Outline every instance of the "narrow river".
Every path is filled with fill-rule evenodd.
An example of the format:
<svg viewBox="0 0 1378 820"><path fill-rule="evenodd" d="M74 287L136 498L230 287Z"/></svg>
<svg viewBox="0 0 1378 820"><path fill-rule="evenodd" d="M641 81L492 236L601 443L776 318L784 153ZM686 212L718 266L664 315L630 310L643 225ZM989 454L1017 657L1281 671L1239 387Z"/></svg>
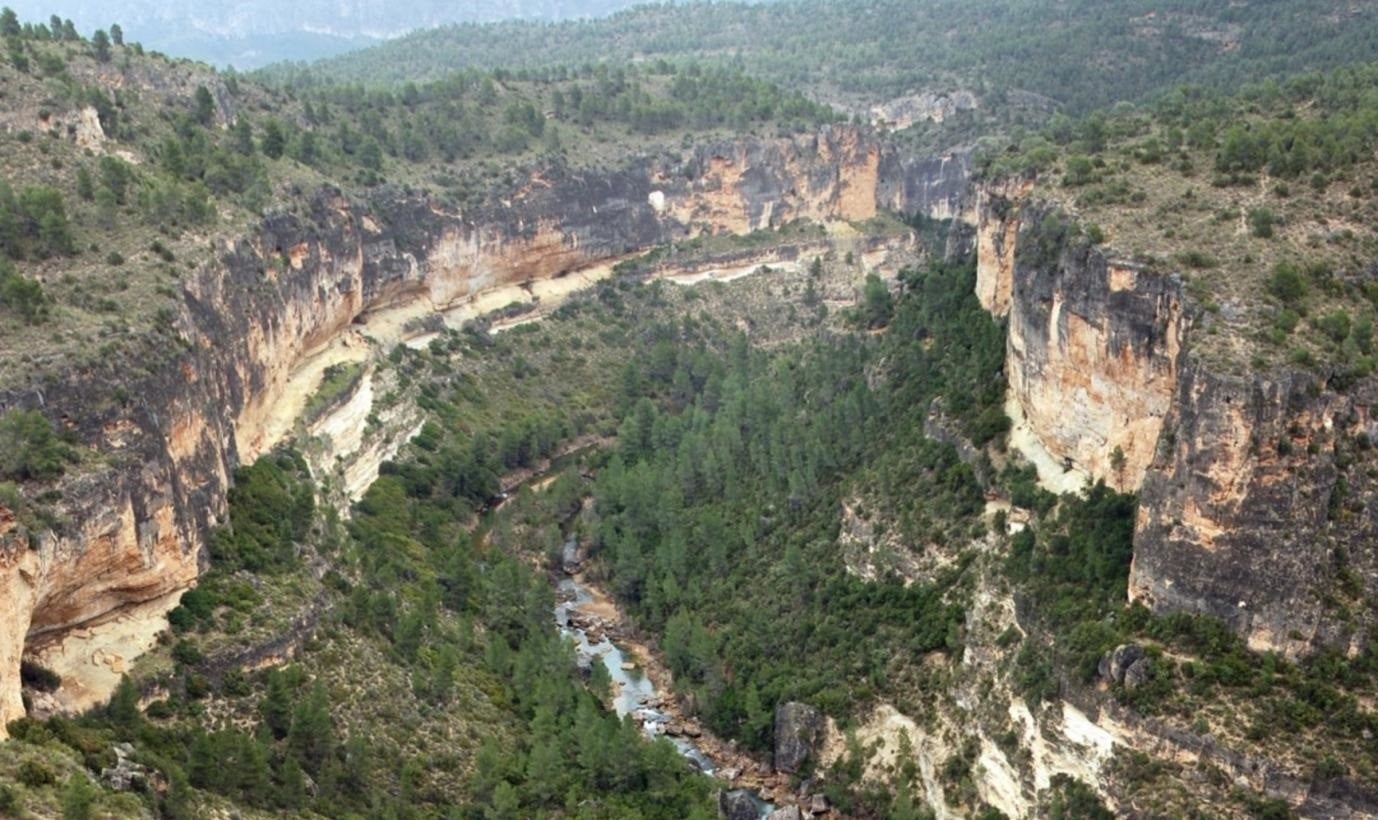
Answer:
<svg viewBox="0 0 1378 820"><path fill-rule="evenodd" d="M588 617L579 617L580 613L586 614L597 598L592 591L573 577L566 575L558 580L555 618L561 632L574 640L579 666L591 668L593 663L602 663L611 681L613 708L619 717L632 716L650 739L665 737L706 776L716 776L718 765L687 735L672 736L666 733L674 718L660 707L671 695L659 691L650 676L643 671L634 655L619 646L600 629L591 636ZM756 797L757 815L763 818L777 807ZM567 557L574 553L576 548L572 540L564 549ZM732 788L723 780L723 788Z"/></svg>
<svg viewBox="0 0 1378 820"><path fill-rule="evenodd" d="M559 600L556 607L556 618L562 632L575 640L580 666L596 662L604 664L612 683L613 707L619 717L631 715L639 722L648 736L653 738L663 736L671 717L657 707L662 697L649 677L644 674L631 656L606 637L592 643L587 630L571 623L571 612L594 601L588 588L568 576L558 581ZM707 775L713 775L716 769L713 762L687 737L668 737L682 754Z"/></svg>

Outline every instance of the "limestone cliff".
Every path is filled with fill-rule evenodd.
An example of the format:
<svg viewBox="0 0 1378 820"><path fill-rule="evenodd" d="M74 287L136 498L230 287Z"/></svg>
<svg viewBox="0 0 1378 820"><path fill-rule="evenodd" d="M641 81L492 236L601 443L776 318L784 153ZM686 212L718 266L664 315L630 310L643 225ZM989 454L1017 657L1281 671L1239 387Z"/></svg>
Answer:
<svg viewBox="0 0 1378 820"><path fill-rule="evenodd" d="M621 169L590 171L542 167L470 212L452 212L422 193L384 189L361 201L334 190L319 191L299 212L270 214L250 235L215 240L215 259L183 279L176 316L147 344L152 356L141 373L99 367L0 395L0 410L18 407L40 409L93 454L55 487L25 487L31 500L46 492L58 526L29 533L0 507L0 725L22 714L18 671L21 656L34 656L64 676L56 707L82 709L106 697L129 661L151 645L167 611L203 568L205 535L223 515L233 469L272 448L292 431L299 410L329 361L367 356L365 335L385 345L402 341L410 324L393 320L398 313L412 319L460 307L501 286L562 277L695 232L744 232L803 217L821 221L867 219L886 207L943 215L962 200L966 158L907 162L862 128L829 127L814 135L715 144L680 155L633 158ZM351 469L351 458L374 466L388 451L355 430L335 433L347 484L354 490L368 482L368 469Z"/></svg>
<svg viewBox="0 0 1378 820"><path fill-rule="evenodd" d="M1367 380L1349 384L1343 373L1297 372L1240 374L1191 354L1190 302L1176 274L1116 258L1078 234L1072 217L1040 198L1027 180L999 180L978 184L963 219L975 229L979 298L994 315L1008 315L1007 371L1013 446L1038 467L1043 484L1057 491L1075 490L1090 478L1141 494L1129 596L1160 612L1197 612L1219 617L1246 637L1253 648L1297 655L1325 645L1356 653L1365 643L1373 620L1366 602L1377 592L1378 556L1373 547L1378 523L1367 501L1374 493L1367 454L1378 428L1370 417L1376 390Z"/></svg>
<svg viewBox="0 0 1378 820"><path fill-rule="evenodd" d="M1239 376L1217 373L1192 360L1185 367L1159 450L1142 490L1129 595L1157 610L1202 612L1220 618L1244 635L1253 648L1300 655L1321 644L1356 652L1363 648L1373 621L1367 602L1375 594L1378 524L1369 500L1374 489L1368 448L1378 429L1370 412L1378 395L1370 383L1340 391L1317 374L1299 372Z"/></svg>
<svg viewBox="0 0 1378 820"><path fill-rule="evenodd" d="M1060 491L1075 491L1090 477L1124 490L1137 489L1153 456L1162 424L1174 397L1185 329L1180 280L1110 256L1087 242L1070 239L1065 217L1045 204L1027 201L1033 181L1020 179L979 186L976 195L977 288L982 304L996 316L1008 316L1006 371L1009 382L1008 412L1015 424L1011 440L1039 469L1042 483Z"/></svg>
<svg viewBox="0 0 1378 820"><path fill-rule="evenodd" d="M1008 316L1014 279L1015 254L1020 223L1019 210L1022 202L1032 190L1034 181L1030 176L1005 180L996 180L977 185L974 194L974 212L962 214L964 218L975 227L975 249L977 260L977 297L984 308L997 317Z"/></svg>

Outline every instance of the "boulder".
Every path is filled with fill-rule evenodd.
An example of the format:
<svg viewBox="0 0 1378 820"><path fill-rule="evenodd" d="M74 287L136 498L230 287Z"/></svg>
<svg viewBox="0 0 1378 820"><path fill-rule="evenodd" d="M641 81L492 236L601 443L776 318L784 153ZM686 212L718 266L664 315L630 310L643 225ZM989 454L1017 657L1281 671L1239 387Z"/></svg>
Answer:
<svg viewBox="0 0 1378 820"><path fill-rule="evenodd" d="M829 811L830 805L826 796L822 794L814 794L810 800L809 809L810 814L815 815L825 814Z"/></svg>
<svg viewBox="0 0 1378 820"><path fill-rule="evenodd" d="M1131 691L1150 680L1153 671L1152 660L1146 656L1136 660L1125 669L1122 683L1126 689Z"/></svg>
<svg viewBox="0 0 1378 820"><path fill-rule="evenodd" d="M798 772L812 756L818 743L821 739L825 725L822 713L807 704L792 702L777 706L774 719L774 767L777 772L793 774Z"/></svg>
<svg viewBox="0 0 1378 820"><path fill-rule="evenodd" d="M798 806L787 806L773 811L766 816L765 820L803 820L803 815Z"/></svg>
<svg viewBox="0 0 1378 820"><path fill-rule="evenodd" d="M115 766L102 769L100 773L101 780L113 791L148 791L150 784L150 772L146 767L136 763L129 759L134 750L132 744L122 743L113 747L117 762Z"/></svg>
<svg viewBox="0 0 1378 820"><path fill-rule="evenodd" d="M757 806L752 794L747 790L739 789L718 792L718 809L720 816L726 820L758 820L759 816Z"/></svg>
<svg viewBox="0 0 1378 820"><path fill-rule="evenodd" d="M1098 671L1101 677L1108 682L1121 684L1125 682L1126 673L1131 666L1145 658L1145 650L1137 644L1124 644L1105 654L1098 665Z"/></svg>

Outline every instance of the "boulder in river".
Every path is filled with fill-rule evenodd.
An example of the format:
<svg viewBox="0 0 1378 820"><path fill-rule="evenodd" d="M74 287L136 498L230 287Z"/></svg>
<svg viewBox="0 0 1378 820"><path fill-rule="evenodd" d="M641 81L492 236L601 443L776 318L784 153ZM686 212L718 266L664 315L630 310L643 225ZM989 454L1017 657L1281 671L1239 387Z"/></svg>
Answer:
<svg viewBox="0 0 1378 820"><path fill-rule="evenodd" d="M824 727L823 714L813 707L803 703L791 702L777 706L774 721L774 767L776 771L791 774L798 773L814 753L816 747L821 739Z"/></svg>
<svg viewBox="0 0 1378 820"><path fill-rule="evenodd" d="M750 791L742 789L720 791L718 795L718 812L724 820L758 820L759 814L756 802Z"/></svg>
<svg viewBox="0 0 1378 820"><path fill-rule="evenodd" d="M773 811L766 816L765 820L803 820L803 816L798 806L793 805L777 809Z"/></svg>

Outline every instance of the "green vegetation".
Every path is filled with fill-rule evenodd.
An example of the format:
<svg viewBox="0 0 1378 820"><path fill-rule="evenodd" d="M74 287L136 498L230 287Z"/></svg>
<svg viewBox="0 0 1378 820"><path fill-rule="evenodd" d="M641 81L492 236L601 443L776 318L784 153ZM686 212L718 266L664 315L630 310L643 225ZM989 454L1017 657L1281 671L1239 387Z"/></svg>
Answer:
<svg viewBox="0 0 1378 820"><path fill-rule="evenodd" d="M960 568L932 584L905 585L896 577L868 584L848 572L835 558L839 501L849 484L843 479L879 457L878 471L895 474L895 486L927 499L926 512L933 517L961 519L980 509L980 492L969 469L949 449L916 435L907 418L931 396L957 392L967 381L988 382L990 372L961 366L958 351L983 349L976 361L998 369L1000 359L983 348L999 339L999 330L974 302L970 268L910 272L891 329L885 337L826 338L770 353L749 350L744 339L703 338L687 327L659 327L646 351L623 373L622 419L617 448L597 479L595 556L618 596L643 628L664 636L664 650L679 686L692 692L704 720L717 732L740 739L749 748L769 748L774 704L790 699L811 701L832 714L849 714L881 694L902 700L917 695L890 684L927 653L958 650L962 607L954 588ZM890 380L883 391L868 388L864 375L874 362L890 360ZM989 391L972 390L971 401L979 408ZM922 333L932 342L927 348L912 343Z"/></svg>
<svg viewBox="0 0 1378 820"><path fill-rule="evenodd" d="M58 437L48 419L37 411L11 410L0 415L0 480L50 480L62 474L65 464L72 454L71 448Z"/></svg>
<svg viewBox="0 0 1378 820"><path fill-rule="evenodd" d="M236 472L234 485L230 492L230 501L233 512L229 525L216 530L211 543L211 556L228 573L240 567L255 572L287 569L296 562L296 544L304 538L314 518L314 491L305 462L293 453L274 458L265 458Z"/></svg>
<svg viewBox="0 0 1378 820"><path fill-rule="evenodd" d="M490 337L479 324L466 333L445 333L425 351L399 347L375 374L376 384L412 391L432 420L356 506L347 526L329 505L314 503L318 489L294 451L278 451L237 472L228 521L212 535L212 568L169 615L176 637L136 671L140 685L122 687L107 711L76 721L19 722L13 729L21 755L84 756L88 770L110 765L108 747L119 740L135 743L134 760L168 779L167 793L144 793L118 814L138 813L138 802L164 816L203 816L208 805L333 816L448 816L455 805L487 816L712 817L709 784L666 742L652 744L601 706L604 683L583 684L570 649L553 630L551 586L516 555L494 547L522 505L508 505L477 531L474 523L511 470L536 465L569 438L607 430L612 420L619 372L642 325L656 316L752 310L752 300L666 288L608 282L539 324ZM242 655L294 636L301 646L296 663L254 673L241 671ZM55 806L70 770L45 766L43 783L15 797L27 811L46 798ZM555 505L542 520L557 521L580 491L576 481L543 495ZM138 713L138 690L156 684L167 695ZM234 716L229 726L208 721L210 711ZM43 684L43 669L27 672ZM113 797L102 788L100 807Z"/></svg>
<svg viewBox="0 0 1378 820"><path fill-rule="evenodd" d="M1050 820L1113 820L1115 814L1106 808L1100 799L1092 789L1083 783L1065 774L1058 774L1053 777L1051 790L1052 796L1047 810Z"/></svg>
<svg viewBox="0 0 1378 820"><path fill-rule="evenodd" d="M534 167L585 168L624 164L630 155L683 151L692 141L752 130L764 134L789 134L841 118L829 108L728 66L657 63L565 67L520 75L505 70L467 71L387 90L320 82L283 90L121 45L110 30L108 47L81 40L63 21L58 35L50 25L16 25L0 50L0 78L8 106L39 126L7 133L0 167L0 254L17 264L0 270L0 320L0 345L23 352L0 364L0 383L24 382L82 362L132 371L173 350L169 332L182 309L180 280L201 266L217 264L221 243L234 243L269 210L294 211L314 191L331 184L351 193L386 183L429 191L446 210L475 209L497 201ZM165 78L167 95L135 93L147 75ZM102 134L88 133L80 111L93 107Z"/></svg>
<svg viewBox="0 0 1378 820"><path fill-rule="evenodd" d="M301 418L308 422L316 419L339 403L357 387L364 372L365 365L359 361L329 365L323 372L321 383L302 411Z"/></svg>
<svg viewBox="0 0 1378 820"><path fill-rule="evenodd" d="M95 715L16 723L15 757L1 761L0 813L202 816L218 810L380 817L711 817L709 787L674 750L608 712L605 678L584 679L551 623L552 590L540 571L572 530L591 550L586 566L663 656L690 715L750 753L770 750L777 704L805 700L848 726L882 700L933 728L960 689L969 719L1004 726L1010 687L1042 718L1044 703L1075 690L1278 760L1323 784L1378 772L1375 651L1324 652L1303 662L1254 653L1219 621L1125 607L1137 499L1098 484L1058 498L1005 445L1005 329L977 304L973 266L934 263L885 281L818 225L802 220L743 236L691 236L617 266L618 275L535 323L493 334L487 321L370 360L329 367L304 416L315 420L351 394L367 371L378 391L366 434L387 436L388 411L412 402L426 421L344 519L339 471L313 476L302 453L283 449L235 471L228 519L210 536L211 569L169 615L172 632ZM29 26L0 13L4 99L39 128L4 135L0 194L0 341L13 350L4 377L39 382L54 367L156 367L179 345L180 279L232 246L269 209L295 215L318 186L409 186L462 213L503 202L532 169L583 172L642 156L673 173L693 142L741 132L788 135L846 118L822 99L858 112L898 94L971 89L980 106L906 138L908 148L980 143L980 174L1042 174L1039 195L1062 200L1020 236L1020 265L1049 265L1104 242L1152 272L1180 274L1194 323L1235 343L1192 347L1192 356L1238 356L1327 372L1326 389L1342 391L1374 371L1372 276L1378 66L1294 73L1374 56L1375 11L1329 0L1264 0L1203 11L1189 3L1030 3L797 2L644 7L605 21L429 31L319 69L279 68L268 83L142 55L114 26L83 41L69 20ZM0 501L31 531L54 496L26 483L54 480L79 456L41 412L0 414ZM808 775L848 815L916 817L920 782L910 746L882 782L865 778L869 752L852 735L838 764ZM687 292L632 281L666 266L784 246L818 252L806 272L731 291L718 284ZM975 786L985 748L968 739L936 767L953 807L989 819ZM115 797L86 777L110 765L118 741L167 786ZM1054 819L1112 816L1087 785L1057 776L1038 809ZM1130 641L1144 646L1150 672L1094 693L1104 653ZM1336 612L1364 606L1362 577L1335 551ZM1143 794L1172 773L1166 763L1126 758L1124 789ZM1337 523L1362 512L1339 475L1327 511ZM1232 800L1258 816L1286 815L1286 805L1236 789ZM61 686L56 674L27 662L20 676L37 693ZM536 493L518 485L564 460L578 463ZM946 222L913 218L929 252L945 237ZM854 228L868 238L905 229L889 214ZM995 743L1018 762L1025 732L1011 724ZM140 72L167 72L166 94L141 91ZM107 146L75 115L93 107ZM1289 438L1251 444L1293 456ZM1122 478L1129 458L1116 447L1109 464ZM975 634L1001 650L967 654Z"/></svg>
<svg viewBox="0 0 1378 820"><path fill-rule="evenodd" d="M37 324L47 318L49 301L39 283L18 273L13 264L7 259L0 257L0 307L28 324Z"/></svg>
<svg viewBox="0 0 1378 820"><path fill-rule="evenodd" d="M40 258L74 253L75 245L61 193L53 188L40 186L28 187L16 193L5 180L0 179L0 250L13 259L23 259L30 255Z"/></svg>
<svg viewBox="0 0 1378 820"><path fill-rule="evenodd" d="M265 72L271 77L342 77L358 82L395 84L443 76L458 67L533 69L601 62L623 65L640 58L682 60L731 55L751 75L817 93L873 102L922 89L946 92L957 86L986 91L991 109L1040 105L1025 92L1042 96L1075 113L1144 98L1186 81L1227 88L1264 78L1378 57L1370 35L1376 23L1372 9L1354 11L1336 0L1270 1L1205 9L1198 3L1155 3L1156 16L1134 1L1057 3L942 0L917 6L904 0L870 0L848 3L805 0L798 2L749 5L736 3L647 5L605 19L557 24L512 22L489 26L460 25L419 32L381 46L323 61L312 67L277 66Z"/></svg>
<svg viewBox="0 0 1378 820"><path fill-rule="evenodd" d="M398 478L385 476L367 493L339 546L334 583L341 602L328 630L388 648L387 662L410 672L413 694L393 693L448 721L476 696L493 700L502 716L464 769L463 799L446 798L424 786L425 758L393 759L376 751L382 734L353 731L337 716L339 692L310 677L303 666L289 666L248 677L234 670L217 686L206 678L213 661L185 637L172 650L177 675L163 682L174 694L163 706L139 713L137 690L127 680L105 711L77 721L18 722L10 728L22 744L96 751L119 739L136 744L136 760L161 772L171 785L165 794L147 793L143 799L165 816L196 816L202 791L257 809L292 812L307 809L326 815L405 813L409 816L448 816L446 806L468 801L489 816L518 816L577 804L586 817L707 817L707 785L667 742L649 743L635 726L603 711L596 692L581 684L570 648L554 633L550 587L513 558L486 549L451 516L444 492L430 499L408 498ZM299 457L286 453L265 458L241 472L231 499L230 525L217 532L215 569L199 588L187 593L171 620L185 635L225 626L224 613L240 609L236 565L254 568L270 558L273 573L300 573L306 568L296 552L328 546L311 528L335 529L311 513L312 484L300 471ZM245 716L257 727L207 730L198 719L208 697ZM96 792L79 772L62 791L63 806L89 805ZM493 720L491 705L467 719Z"/></svg>

